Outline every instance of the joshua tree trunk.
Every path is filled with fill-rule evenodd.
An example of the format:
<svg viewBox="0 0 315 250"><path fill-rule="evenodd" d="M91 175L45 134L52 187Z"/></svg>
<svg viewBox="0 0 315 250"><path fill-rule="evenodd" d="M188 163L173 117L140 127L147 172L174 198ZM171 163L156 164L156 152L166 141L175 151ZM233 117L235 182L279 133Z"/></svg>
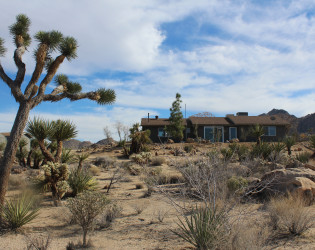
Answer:
<svg viewBox="0 0 315 250"><path fill-rule="evenodd" d="M4 203L5 196L8 184L9 177L11 168L14 161L18 146L20 140L28 118L31 109L31 105L26 102L20 104L20 106L18 111L6 146L3 157L0 167L0 204Z"/></svg>
<svg viewBox="0 0 315 250"><path fill-rule="evenodd" d="M57 163L61 161L62 150L63 146L63 141L58 141L57 144L57 149L55 157L55 162Z"/></svg>

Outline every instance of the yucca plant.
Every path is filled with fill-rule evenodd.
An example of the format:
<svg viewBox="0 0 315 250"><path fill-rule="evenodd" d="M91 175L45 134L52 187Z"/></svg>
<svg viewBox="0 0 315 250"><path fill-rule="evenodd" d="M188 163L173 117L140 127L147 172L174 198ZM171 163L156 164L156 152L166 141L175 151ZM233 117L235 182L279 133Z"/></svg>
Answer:
<svg viewBox="0 0 315 250"><path fill-rule="evenodd" d="M91 176L87 171L80 170L82 171L72 170L74 171L71 171L68 181L69 185L72 190L73 197L74 196L76 196L78 194L84 192L82 191L94 190L96 190L95 189L97 185L97 181L93 178L95 177Z"/></svg>
<svg viewBox="0 0 315 250"><path fill-rule="evenodd" d="M291 148L294 144L295 146L296 141L294 137L292 136L288 136L284 138L284 142L287 148L288 154L289 155L291 155Z"/></svg>
<svg viewBox="0 0 315 250"><path fill-rule="evenodd" d="M61 163L71 163L73 160L74 162L75 156L71 151L70 149L62 149L61 159Z"/></svg>
<svg viewBox="0 0 315 250"><path fill-rule="evenodd" d="M21 227L27 224L37 217L39 214L38 212L40 208L35 206L35 197L27 194L22 194L16 199L12 200L8 200L6 201L4 206L0 207L0 211L2 211L2 216L1 216L5 226L10 229L16 231Z"/></svg>
<svg viewBox="0 0 315 250"><path fill-rule="evenodd" d="M179 231L173 231L176 235L188 242L194 246L198 249L202 250L211 249L215 249L223 240L226 235L226 222L227 224L226 216L224 211L217 208L203 207L197 207L192 211L192 215L189 217L185 217L184 220L179 219Z"/></svg>

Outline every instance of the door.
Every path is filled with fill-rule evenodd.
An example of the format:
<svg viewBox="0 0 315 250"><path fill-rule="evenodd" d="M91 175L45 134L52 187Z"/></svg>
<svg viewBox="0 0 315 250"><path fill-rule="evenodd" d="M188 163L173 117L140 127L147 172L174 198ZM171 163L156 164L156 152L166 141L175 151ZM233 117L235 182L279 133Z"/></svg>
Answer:
<svg viewBox="0 0 315 250"><path fill-rule="evenodd" d="M212 142L223 142L224 140L224 130L222 126L205 126L204 129L204 139L209 140Z"/></svg>
<svg viewBox="0 0 315 250"><path fill-rule="evenodd" d="M237 128L235 127L230 127L229 130L229 140L236 139L237 139Z"/></svg>

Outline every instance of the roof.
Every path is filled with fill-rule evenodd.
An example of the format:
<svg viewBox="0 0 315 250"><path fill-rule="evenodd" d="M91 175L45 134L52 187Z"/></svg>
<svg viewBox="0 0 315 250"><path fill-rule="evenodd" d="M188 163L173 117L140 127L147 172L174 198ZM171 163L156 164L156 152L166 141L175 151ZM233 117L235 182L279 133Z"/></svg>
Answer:
<svg viewBox="0 0 315 250"><path fill-rule="evenodd" d="M5 133L0 133L1 134L6 137L9 137L10 136L10 132L3 132Z"/></svg>
<svg viewBox="0 0 315 250"><path fill-rule="evenodd" d="M187 120L190 120L192 124L203 125L219 125L223 126L252 125L256 125L256 124L268 126L269 125L289 125L290 123L278 116L239 116L229 115L226 117L190 117L187 119L183 119L183 125L186 125ZM146 118L142 118L141 122L141 126L164 126L169 125L169 118L149 118L151 119Z"/></svg>
<svg viewBox="0 0 315 250"><path fill-rule="evenodd" d="M237 125L254 125L258 124L263 125L289 125L290 123L283 119L278 116L228 116L226 119L231 121L232 124Z"/></svg>
<svg viewBox="0 0 315 250"><path fill-rule="evenodd" d="M154 119L150 118L151 119L146 118L142 118L141 121L141 126L164 126L169 125L169 119L167 118L157 118L159 119L152 118ZM183 119L182 122L183 125L186 125L186 119Z"/></svg>
<svg viewBox="0 0 315 250"><path fill-rule="evenodd" d="M205 125L230 125L230 123L224 118L226 117L190 117L189 119L191 120L192 124Z"/></svg>

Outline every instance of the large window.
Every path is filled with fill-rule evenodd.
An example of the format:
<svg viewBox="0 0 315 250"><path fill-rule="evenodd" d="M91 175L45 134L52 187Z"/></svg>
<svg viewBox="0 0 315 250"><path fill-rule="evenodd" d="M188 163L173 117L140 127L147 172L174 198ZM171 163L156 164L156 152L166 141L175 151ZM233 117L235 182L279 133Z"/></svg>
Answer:
<svg viewBox="0 0 315 250"><path fill-rule="evenodd" d="M265 135L266 136L276 136L276 126L266 126L265 128L264 126L265 132L264 136Z"/></svg>
<svg viewBox="0 0 315 250"><path fill-rule="evenodd" d="M204 129L204 139L209 140L212 142L224 142L224 130L222 126L205 126Z"/></svg>

